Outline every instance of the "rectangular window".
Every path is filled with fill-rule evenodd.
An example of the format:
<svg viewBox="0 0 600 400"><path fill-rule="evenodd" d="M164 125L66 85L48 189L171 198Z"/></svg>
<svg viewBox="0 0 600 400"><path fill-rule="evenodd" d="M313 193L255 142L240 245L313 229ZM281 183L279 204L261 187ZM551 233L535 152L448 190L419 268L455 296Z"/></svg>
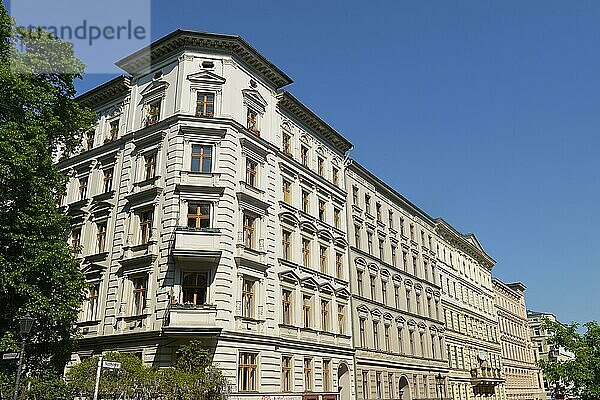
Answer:
<svg viewBox="0 0 600 400"><path fill-rule="evenodd" d="M147 244L152 236L153 214L153 210L147 210L140 213L140 238L141 244Z"/></svg>
<svg viewBox="0 0 600 400"><path fill-rule="evenodd" d="M339 279L343 279L343 254L338 252L336 252L336 277Z"/></svg>
<svg viewBox="0 0 600 400"><path fill-rule="evenodd" d="M89 286L87 293L86 304L84 310L84 321L93 321L97 320L97 314L99 294L99 288L100 286L98 282Z"/></svg>
<svg viewBox="0 0 600 400"><path fill-rule="evenodd" d="M321 330L324 331L328 331L329 329L329 301L323 300L321 300Z"/></svg>
<svg viewBox="0 0 600 400"><path fill-rule="evenodd" d="M257 173L258 163L250 159L246 159L246 179L245 181L249 186L256 187L257 183Z"/></svg>
<svg viewBox="0 0 600 400"><path fill-rule="evenodd" d="M311 250L310 252L311 245L311 241L308 239L304 238L303 237L302 242L303 263L304 267L310 268L311 262L310 263L311 257Z"/></svg>
<svg viewBox="0 0 600 400"><path fill-rule="evenodd" d="M293 388L292 383L293 368L292 367L292 357L288 356L282 356L282 391L287 392L292 391Z"/></svg>
<svg viewBox="0 0 600 400"><path fill-rule="evenodd" d="M283 179L282 182L283 201L288 204L291 204L292 200L291 197L291 184L292 183L287 180Z"/></svg>
<svg viewBox="0 0 600 400"><path fill-rule="evenodd" d="M375 276L371 275L370 276L370 292L371 298L372 300L376 300L376 287Z"/></svg>
<svg viewBox="0 0 600 400"><path fill-rule="evenodd" d="M306 213L309 213L310 211L310 195L308 191L302 190L302 211Z"/></svg>
<svg viewBox="0 0 600 400"><path fill-rule="evenodd" d="M139 316L143 315L146 304L146 297L148 277L144 276L145 277L137 277L132 280L133 286L133 292L132 315L135 316Z"/></svg>
<svg viewBox="0 0 600 400"><path fill-rule="evenodd" d="M395 306L398 309L400 309L400 292L399 294L400 287L398 286L394 286L394 290Z"/></svg>
<svg viewBox="0 0 600 400"><path fill-rule="evenodd" d="M81 250L80 248L81 244L81 228L73 228L71 234L71 245L75 254L80 254Z"/></svg>
<svg viewBox="0 0 600 400"><path fill-rule="evenodd" d="M319 249L320 267L321 272L324 273L328 273L328 254L329 250L327 246L320 245Z"/></svg>
<svg viewBox="0 0 600 400"><path fill-rule="evenodd" d="M250 318L250 319L254 318L254 292L255 282L251 280L244 279L243 283L242 292L242 316L245 318Z"/></svg>
<svg viewBox="0 0 600 400"><path fill-rule="evenodd" d="M205 228L210 228L211 224L210 212L211 208L211 203L199 203L191 202L188 203L187 220L187 226L190 228L202 229Z"/></svg>
<svg viewBox="0 0 600 400"><path fill-rule="evenodd" d="M398 350L400 354L403 354L404 352L404 348L403 337L402 339L403 334L402 327L398 327L397 331L398 339Z"/></svg>
<svg viewBox="0 0 600 400"><path fill-rule="evenodd" d="M291 137L289 134L284 132L282 136L282 143L283 153L289 156L290 154L291 156Z"/></svg>
<svg viewBox="0 0 600 400"><path fill-rule="evenodd" d="M156 173L156 163L157 155L156 151L148 154L147 153L144 157L145 162L144 166L145 174L145 180L148 180L154 178Z"/></svg>
<svg viewBox="0 0 600 400"><path fill-rule="evenodd" d="M364 399L368 399L369 397L369 382L368 371L362 371L362 385L363 397Z"/></svg>
<svg viewBox="0 0 600 400"><path fill-rule="evenodd" d="M197 144L192 144L191 155L191 171L193 172L210 173L212 170L212 146Z"/></svg>
<svg viewBox="0 0 600 400"><path fill-rule="evenodd" d="M391 246L391 262L394 267L397 266L397 250L396 246L392 245Z"/></svg>
<svg viewBox="0 0 600 400"><path fill-rule="evenodd" d="M207 298L207 284L208 278L207 273L191 272L183 272L182 277L182 300L183 304L200 305L206 304Z"/></svg>
<svg viewBox="0 0 600 400"><path fill-rule="evenodd" d="M301 148L301 161L302 165L307 166L308 166L308 149L306 146L302 145Z"/></svg>
<svg viewBox="0 0 600 400"><path fill-rule="evenodd" d="M378 329L379 325L378 321L373 321L373 339L374 349L377 350L379 349L379 338Z"/></svg>
<svg viewBox="0 0 600 400"><path fill-rule="evenodd" d="M80 178L79 179L79 200L83 200L87 198L88 177L82 177Z"/></svg>
<svg viewBox="0 0 600 400"><path fill-rule="evenodd" d="M282 253L283 257L285 260L289 260L292 258L291 249L291 232L284 230L282 232Z"/></svg>
<svg viewBox="0 0 600 400"><path fill-rule="evenodd" d="M381 291L382 297L382 301L385 305L387 302L387 282L383 280L381 282L381 286L382 290Z"/></svg>
<svg viewBox="0 0 600 400"><path fill-rule="evenodd" d="M325 392L328 392L332 390L331 377L331 361L329 360L323 360L323 388Z"/></svg>
<svg viewBox="0 0 600 400"><path fill-rule="evenodd" d="M311 328L312 326L311 303L312 305L312 296L308 295L304 295L303 298L303 317L304 327L307 328Z"/></svg>
<svg viewBox="0 0 600 400"><path fill-rule="evenodd" d="M352 193L353 205L358 205L358 187L354 186L352 188Z"/></svg>
<svg viewBox="0 0 600 400"><path fill-rule="evenodd" d="M256 218L250 215L244 214L243 218L244 224L244 245L246 248L253 249L255 248L255 226Z"/></svg>
<svg viewBox="0 0 600 400"><path fill-rule="evenodd" d="M380 260L384 261L385 259L384 245L384 241L383 239L379 239L378 244L379 256Z"/></svg>
<svg viewBox="0 0 600 400"><path fill-rule="evenodd" d="M410 239L414 241L414 225L410 224Z"/></svg>
<svg viewBox="0 0 600 400"><path fill-rule="evenodd" d="M404 271L408 272L407 269L407 256L408 256L407 252L404 252L403 250L403 267Z"/></svg>
<svg viewBox="0 0 600 400"><path fill-rule="evenodd" d="M113 168L110 168L103 171L104 173L103 185L104 193L108 193L108 192L112 191L113 179Z"/></svg>
<svg viewBox="0 0 600 400"><path fill-rule="evenodd" d="M405 236L404 227L404 218L401 217L400 220L400 224L399 222L401 236Z"/></svg>
<svg viewBox="0 0 600 400"><path fill-rule="evenodd" d="M119 123L120 123L119 119L118 119L111 121L109 124L109 141L113 141L117 139L118 138L119 128Z"/></svg>
<svg viewBox="0 0 600 400"><path fill-rule="evenodd" d="M145 126L149 126L157 123L160 119L161 100L157 100L148 104L146 114Z"/></svg>
<svg viewBox="0 0 600 400"><path fill-rule="evenodd" d="M355 225L354 236L355 243L355 247L360 249L361 245L360 241L361 233L360 235L361 226L359 225Z"/></svg>
<svg viewBox="0 0 600 400"><path fill-rule="evenodd" d="M325 222L326 216L326 205L324 201L320 200L319 199L318 205L319 207L318 212L319 220L323 222Z"/></svg>
<svg viewBox="0 0 600 400"><path fill-rule="evenodd" d="M345 334L345 306L341 304L338 304L338 333L341 335Z"/></svg>
<svg viewBox="0 0 600 400"><path fill-rule="evenodd" d="M408 312L412 312L411 309L411 305L410 290L407 289L406 292L406 298L407 310Z"/></svg>
<svg viewBox="0 0 600 400"><path fill-rule="evenodd" d="M258 112L250 108L248 108L247 111L247 129L256 134L259 134L258 117Z"/></svg>
<svg viewBox="0 0 600 400"><path fill-rule="evenodd" d="M92 150L94 145L94 131L90 131L86 133L86 149L88 150Z"/></svg>
<svg viewBox="0 0 600 400"><path fill-rule="evenodd" d="M392 399L395 397L394 394L394 377L393 373L388 373L388 390L389 398Z"/></svg>
<svg viewBox="0 0 600 400"><path fill-rule="evenodd" d="M205 93L197 92L196 109L196 116L201 117L214 117L214 93Z"/></svg>
<svg viewBox="0 0 600 400"><path fill-rule="evenodd" d="M257 391L257 355L253 353L240 353L239 357L238 384L238 390L244 392Z"/></svg>
<svg viewBox="0 0 600 400"><path fill-rule="evenodd" d="M382 222L382 212L381 205L380 203L376 203L376 217L378 222Z"/></svg>
<svg viewBox="0 0 600 400"><path fill-rule="evenodd" d="M389 329L390 329L389 325L385 325L384 329L385 343L385 349L386 351L390 351L391 349L390 336Z"/></svg>
<svg viewBox="0 0 600 400"><path fill-rule="evenodd" d="M382 376L381 372L377 372L376 375L376 391L377 399L382 399Z"/></svg>
<svg viewBox="0 0 600 400"><path fill-rule="evenodd" d="M414 331L409 330L409 335L410 353L411 355L415 355L416 354L415 352L414 335Z"/></svg>
<svg viewBox="0 0 600 400"><path fill-rule="evenodd" d="M368 214L370 214L370 196L367 194L365 194L365 212Z"/></svg>
<svg viewBox="0 0 600 400"><path fill-rule="evenodd" d="M292 291L284 289L282 292L282 306L283 320L283 324L287 325L291 325L292 321Z"/></svg>
<svg viewBox="0 0 600 400"><path fill-rule="evenodd" d="M392 229L394 228L393 219L393 212L394 211L390 210L388 212L388 225L390 229Z"/></svg>
<svg viewBox="0 0 600 400"><path fill-rule="evenodd" d="M369 254L373 254L373 235L371 232L367 232L367 242L368 246L367 250Z"/></svg>
<svg viewBox="0 0 600 400"><path fill-rule="evenodd" d="M318 157L318 172L319 176L323 177L324 175L324 160L320 157Z"/></svg>
<svg viewBox="0 0 600 400"><path fill-rule="evenodd" d="M341 214L340 209L334 207L334 227L337 229L341 229Z"/></svg>
<svg viewBox="0 0 600 400"><path fill-rule="evenodd" d="M339 171L336 167L332 167L332 178L334 185L339 186Z"/></svg>
<svg viewBox="0 0 600 400"><path fill-rule="evenodd" d="M107 222L97 223L97 247L98 253L104 253L105 251L106 238L107 226Z"/></svg>
<svg viewBox="0 0 600 400"><path fill-rule="evenodd" d="M312 359L310 358L304 358L304 375L305 391L312 391L313 389L313 378L312 363Z"/></svg>
<svg viewBox="0 0 600 400"><path fill-rule="evenodd" d="M365 327L365 320L364 318L360 318L359 321L359 329L360 345L362 348L366 348L366 344Z"/></svg>
<svg viewBox="0 0 600 400"><path fill-rule="evenodd" d="M363 296L363 272L361 271L357 271L357 288L358 294L359 296Z"/></svg>

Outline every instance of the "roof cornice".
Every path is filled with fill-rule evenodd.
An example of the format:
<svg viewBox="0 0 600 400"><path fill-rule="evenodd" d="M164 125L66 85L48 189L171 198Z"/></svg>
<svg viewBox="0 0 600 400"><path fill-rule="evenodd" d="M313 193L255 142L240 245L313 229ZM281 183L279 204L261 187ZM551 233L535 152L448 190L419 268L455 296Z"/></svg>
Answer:
<svg viewBox="0 0 600 400"><path fill-rule="evenodd" d="M124 75L120 75L76 97L75 100L81 105L85 107L90 107L107 102L125 94L130 92L131 80L129 76Z"/></svg>
<svg viewBox="0 0 600 400"><path fill-rule="evenodd" d="M282 91L277 96L278 102L278 106L282 109L294 115L297 119L315 132L331 142L337 149L343 153L345 153L354 147L351 142L350 142L338 132L319 117L311 110L287 91Z"/></svg>
<svg viewBox="0 0 600 400"><path fill-rule="evenodd" d="M458 231L447 222L441 218L437 218L436 221L436 228L440 234L452 243L471 255L473 257L480 262L491 271L496 262L493 258L488 255L484 250L472 244L468 239L471 234L466 235Z"/></svg>
<svg viewBox="0 0 600 400"><path fill-rule="evenodd" d="M155 64L162 59L183 49L191 49L195 48L206 49L213 51L219 51L236 56L255 70L265 79L278 89L294 82L288 76L239 36L192 31L179 29L157 40L145 47L115 63L120 68L132 75L142 71L148 66Z"/></svg>

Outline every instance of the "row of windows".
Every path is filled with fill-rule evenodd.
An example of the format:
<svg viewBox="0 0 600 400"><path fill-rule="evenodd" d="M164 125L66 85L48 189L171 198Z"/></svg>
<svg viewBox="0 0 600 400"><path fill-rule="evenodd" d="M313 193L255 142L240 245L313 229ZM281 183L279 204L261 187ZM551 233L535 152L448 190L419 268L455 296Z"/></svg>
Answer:
<svg viewBox="0 0 600 400"><path fill-rule="evenodd" d="M333 250L331 246L326 242L314 240L311 236L300 234L299 235L292 231L284 228L282 231L281 241L282 251L282 259L293 262L295 259L295 246L300 245L301 249L302 265L307 268L317 269L322 273L334 276L340 279L344 279L344 253L339 250ZM315 246L318 251L318 263L314 262ZM333 255L335 269L333 272L331 268L331 260ZM298 242L298 235L300 240Z"/></svg>
<svg viewBox="0 0 600 400"><path fill-rule="evenodd" d="M339 168L331 163L331 172L329 173L325 156L322 154L316 153L316 167L314 164L314 159L311 155L312 150L307 143L301 143L299 150L299 160L302 165L310 169L315 168L318 175L323 178L331 181L334 185L339 187L341 184L341 174ZM288 131L284 129L282 135L282 152L286 155L293 158L295 158L293 142L293 135Z"/></svg>
<svg viewBox="0 0 600 400"><path fill-rule="evenodd" d="M282 321L283 325L298 326L309 329L317 329L324 332L331 332L335 331L342 335L346 334L346 305L326 298L319 297L309 293L300 293L301 297L301 321L298 321L298 317L300 308L297 304L300 299L296 294L295 290L291 288L282 289L281 296ZM319 310L318 319L316 312L317 305ZM334 326L334 319L335 317L336 326ZM334 317L333 312L336 313Z"/></svg>
<svg viewBox="0 0 600 400"><path fill-rule="evenodd" d="M385 322L373 319L369 325L366 317L359 317L359 332L358 343L361 348L387 352L392 352L403 355L418 356L425 358L442 358L443 339L432 332L427 336L424 330L414 328L406 328L402 325L395 325Z"/></svg>
<svg viewBox="0 0 600 400"><path fill-rule="evenodd" d="M365 251L370 255L377 256L382 261L390 264L395 267L399 267L399 256L398 246L390 242L388 252L385 238L378 238L377 243L377 253L374 249L374 233L369 230L366 231L366 249L363 245L362 236L362 225L354 224L354 246L360 250ZM418 256L414 253L409 256L409 251L401 251L401 266L402 270L414 276L417 276L429 282L436 284L437 278L434 265L430 265L428 261L424 259L421 264Z"/></svg>
<svg viewBox="0 0 600 400"><path fill-rule="evenodd" d="M129 302L127 314L129 316L143 316L146 312L146 300L148 288L148 275L132 276L124 283L129 286L130 290L129 295ZM80 319L83 321L94 321L98 320L98 314L100 287L100 282L94 282L89 284L84 302L82 307Z"/></svg>
<svg viewBox="0 0 600 400"><path fill-rule="evenodd" d="M390 372L386 373L379 371L360 370L361 383L360 387L361 391L362 399L387 399L406 398L421 399L438 398L440 390L436 387L435 378L425 375L413 375L411 384L405 376L398 378L395 374ZM445 384L442 391L445 392ZM408 392L411 394L409 398ZM386 378L384 383L384 376Z"/></svg>
<svg viewBox="0 0 600 400"><path fill-rule="evenodd" d="M445 279L441 279L441 286L442 292L453 298L471 306L490 315L495 315L494 303L492 299L467 286L460 281L449 277Z"/></svg>
<svg viewBox="0 0 600 400"><path fill-rule="evenodd" d="M525 320L520 323L515 322L510 320L506 318L500 317L499 320L500 331L505 334L524 339L524 340L528 340L529 336L529 329L527 324Z"/></svg>
<svg viewBox="0 0 600 400"><path fill-rule="evenodd" d="M469 315L445 309L444 312L444 318L447 328L466 335L491 342L498 342L498 331L496 326L470 316Z"/></svg>
<svg viewBox="0 0 600 400"><path fill-rule="evenodd" d="M320 365L314 365L319 361L312 357L304 357L289 355L283 355L281 358L281 392L290 392L294 391L294 376L297 369L295 361L301 361L302 368L303 384L302 391L307 392L315 391L316 376L316 372L320 372L321 386L322 391L327 392L334 392L332 368L332 360L324 358L320 359ZM238 366L238 391L243 392L255 392L259 390L260 385L259 381L260 359L260 354L253 352L240 352ZM319 366L319 371L315 368Z"/></svg>
<svg viewBox="0 0 600 400"><path fill-rule="evenodd" d="M356 275L356 292L359 296L368 297L372 300L410 313L427 316L430 318L441 319L439 299L429 295L422 296L422 291L408 286L402 291L398 282L379 279L373 274L367 272L369 286L367 291L365 287L366 283L364 278L365 272L357 268ZM388 287L390 287L392 294L389 294ZM393 301L389 298L393 296ZM423 297L427 298L424 301Z"/></svg>
<svg viewBox="0 0 600 400"><path fill-rule="evenodd" d="M518 345L514 343L502 342L502 348L503 356L507 359L530 363L534 362L534 354L532 350L523 345Z"/></svg>
<svg viewBox="0 0 600 400"><path fill-rule="evenodd" d="M284 202L289 205L296 206L299 199L298 209L301 209L304 213L312 215L315 213L318 217L319 221L327 223L338 229L342 229L343 222L342 217L342 211L340 207L332 206L329 205L329 201L314 194L313 191L300 185L298 190L299 190L300 197L298 200L295 193L294 184L289 180L283 177L282 182L282 197ZM315 203L313 199L315 196L317 201ZM316 203L316 211L314 208Z"/></svg>
<svg viewBox="0 0 600 400"><path fill-rule="evenodd" d="M450 368L469 370L480 367L480 363L478 359L478 354L481 353L480 349L468 346L454 345L447 344L448 361ZM489 363L489 368L499 369L501 365L500 361L501 355L494 353L486 353L488 358L487 362Z"/></svg>

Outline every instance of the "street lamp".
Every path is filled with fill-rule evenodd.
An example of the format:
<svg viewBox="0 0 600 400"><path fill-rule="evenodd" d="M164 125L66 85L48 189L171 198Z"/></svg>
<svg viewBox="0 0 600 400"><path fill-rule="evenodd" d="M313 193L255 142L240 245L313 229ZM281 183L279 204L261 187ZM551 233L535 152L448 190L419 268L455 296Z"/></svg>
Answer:
<svg viewBox="0 0 600 400"><path fill-rule="evenodd" d="M23 358L25 347L25 342L27 337L30 332L32 327L35 320L27 311L27 314L19 319L20 333L22 337L21 351L20 352L17 372L14 391L13 400L16 400L18 396L19 383L20 377L22 370Z"/></svg>
<svg viewBox="0 0 600 400"><path fill-rule="evenodd" d="M438 395L440 400L444 399L443 398L444 390L444 377L440 374L442 373L437 373L439 374L435 377L436 383L436 388L439 394Z"/></svg>

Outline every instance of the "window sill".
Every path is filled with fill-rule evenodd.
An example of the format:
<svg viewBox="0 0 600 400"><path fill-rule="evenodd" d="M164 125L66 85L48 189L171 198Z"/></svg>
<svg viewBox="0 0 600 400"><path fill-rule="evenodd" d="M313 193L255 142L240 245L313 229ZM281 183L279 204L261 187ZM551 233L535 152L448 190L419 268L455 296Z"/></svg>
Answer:
<svg viewBox="0 0 600 400"><path fill-rule="evenodd" d="M194 305L196 304L175 303L171 303L170 306L171 309L182 310L193 310L204 311L202 310L211 311L216 310L216 305L210 304Z"/></svg>
<svg viewBox="0 0 600 400"><path fill-rule="evenodd" d="M194 228L186 226L179 226L175 229L178 231L183 231L192 233L205 234L219 234L221 233L220 228Z"/></svg>
<svg viewBox="0 0 600 400"><path fill-rule="evenodd" d="M138 187L146 186L149 185L154 184L159 178L160 180L160 175L155 175L154 177L143 180L135 183L134 185Z"/></svg>

